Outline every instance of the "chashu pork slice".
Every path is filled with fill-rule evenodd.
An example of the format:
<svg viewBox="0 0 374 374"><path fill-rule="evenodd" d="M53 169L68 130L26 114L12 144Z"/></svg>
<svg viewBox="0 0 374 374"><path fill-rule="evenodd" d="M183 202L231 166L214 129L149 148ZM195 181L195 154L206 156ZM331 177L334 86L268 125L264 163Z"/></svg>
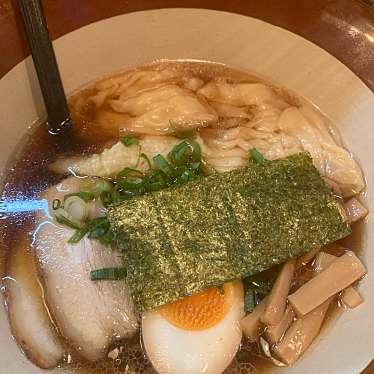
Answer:
<svg viewBox="0 0 374 374"><path fill-rule="evenodd" d="M58 224L52 218L39 217L40 221L39 228L35 234L34 247L47 305L53 318L61 333L80 354L88 360L95 361L104 357L111 342L116 339L120 339L132 336L138 329L138 320L125 281L111 281L91 282L90 277L90 272L95 269L111 267L122 267L122 261L119 253L103 245L97 241L86 238L82 239L78 244L67 244L68 239L73 235L73 230ZM64 194L78 190L78 182L76 178L68 178L58 185L47 190L43 197L49 200L49 205L56 198L63 200Z"/></svg>
<svg viewBox="0 0 374 374"><path fill-rule="evenodd" d="M50 369L55 367L62 361L64 354L64 349L58 337L58 335L50 319L46 308L43 301L42 291L37 279L37 274L31 253L28 251L29 245L28 240L22 239L13 250L7 265L7 275L3 280L6 298L9 319L12 333L25 355L36 365L44 369Z"/></svg>

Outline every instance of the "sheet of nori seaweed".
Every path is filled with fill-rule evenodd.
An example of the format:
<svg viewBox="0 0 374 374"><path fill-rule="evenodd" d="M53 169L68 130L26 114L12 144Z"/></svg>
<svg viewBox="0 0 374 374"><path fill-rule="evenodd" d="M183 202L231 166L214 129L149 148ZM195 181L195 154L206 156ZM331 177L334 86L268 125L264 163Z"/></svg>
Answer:
<svg viewBox="0 0 374 374"><path fill-rule="evenodd" d="M252 163L247 167L229 172L213 175L180 187L167 189L132 199L110 209L108 216L118 244L123 254L128 276L127 281L139 311L146 311L214 286L260 272L294 257L347 236L350 232L349 225L345 221L338 203L314 166L308 153L301 153L286 158L267 162L263 165Z"/></svg>

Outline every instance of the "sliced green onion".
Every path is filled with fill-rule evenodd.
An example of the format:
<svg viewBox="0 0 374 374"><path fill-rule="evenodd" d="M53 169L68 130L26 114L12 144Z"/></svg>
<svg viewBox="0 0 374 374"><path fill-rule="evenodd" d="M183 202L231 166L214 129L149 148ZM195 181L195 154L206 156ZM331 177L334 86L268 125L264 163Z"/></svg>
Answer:
<svg viewBox="0 0 374 374"><path fill-rule="evenodd" d="M195 162L201 162L202 151L200 145L195 141L188 141L186 140L181 143L175 146L168 155L168 157L172 163L178 166L184 165L188 165Z"/></svg>
<svg viewBox="0 0 374 374"><path fill-rule="evenodd" d="M128 178L124 179L118 183L118 185L120 189L125 191L128 190L135 191L139 191L143 189L145 184L144 178L142 177L126 177Z"/></svg>
<svg viewBox="0 0 374 374"><path fill-rule="evenodd" d="M99 269L92 271L91 271L90 275L91 281L110 280L121 280L126 278L127 272L125 268L102 268L104 269Z"/></svg>
<svg viewBox="0 0 374 374"><path fill-rule="evenodd" d="M255 148L253 148L249 151L250 157L251 159L256 162L256 163L261 165L265 163L266 161L265 157Z"/></svg>
<svg viewBox="0 0 374 374"><path fill-rule="evenodd" d="M81 193L85 194L86 192L94 196L92 197L99 197L102 192L105 191L111 191L113 188L113 184L110 182L102 178L97 177L93 177L91 178L87 178L82 181L80 187Z"/></svg>
<svg viewBox="0 0 374 374"><path fill-rule="evenodd" d="M88 231L87 227L85 227L83 228L75 231L75 233L70 238L68 241L69 244L76 244L82 240L87 233Z"/></svg>
<svg viewBox="0 0 374 374"><path fill-rule="evenodd" d="M64 201L66 202L67 199L71 197L77 197L84 201L84 202L88 202L92 201L95 197L92 193L88 192L81 191L79 192L71 193L64 196Z"/></svg>
<svg viewBox="0 0 374 374"><path fill-rule="evenodd" d="M181 183L185 183L189 181L195 180L197 177L196 173L194 171L190 170L184 170L181 175L178 177L178 181Z"/></svg>
<svg viewBox="0 0 374 374"><path fill-rule="evenodd" d="M89 238L97 239L105 235L108 230L108 228L100 226L97 227L91 230L89 234Z"/></svg>
<svg viewBox="0 0 374 374"><path fill-rule="evenodd" d="M148 168L148 170L151 170L152 169L152 165L150 160L146 154L142 153L140 154L140 158L142 158L146 161Z"/></svg>
<svg viewBox="0 0 374 374"><path fill-rule="evenodd" d="M200 168L201 164L200 162L193 162L188 165L189 169L196 170Z"/></svg>
<svg viewBox="0 0 374 374"><path fill-rule="evenodd" d="M139 160L144 158L149 169L145 173L135 168L126 167L117 174L116 179L113 183L101 178L86 178L81 185L81 192L68 195L65 200L68 206L69 214L59 216L60 221L77 230L70 239L68 243L78 243L86 234L90 238L98 240L105 244L112 244L114 238L107 217L99 217L84 223L87 219L82 207L74 205L78 202L70 199L80 199L80 204L99 197L105 208L109 206L148 192L160 190L167 187L186 183L202 176L205 165L202 159L201 147L196 141L188 139L176 145L170 152L166 158L160 154L153 157L154 167L148 157L139 149ZM133 136L126 136L121 141L126 145L139 144L139 140ZM73 217L79 217L82 221L76 222Z"/></svg>
<svg viewBox="0 0 374 374"><path fill-rule="evenodd" d="M126 200L135 196L138 196L140 193L140 191L134 190L129 190L123 189L121 185L119 184L117 184L113 192L112 193L113 202L116 203Z"/></svg>
<svg viewBox="0 0 374 374"><path fill-rule="evenodd" d="M89 229L90 230L95 229L95 228L103 225L107 225L109 228L109 222L107 218L108 217L99 217L92 219L87 225Z"/></svg>
<svg viewBox="0 0 374 374"><path fill-rule="evenodd" d="M244 297L244 309L246 313L249 313L253 311L256 306L255 297L255 291L252 289L248 288L245 292Z"/></svg>
<svg viewBox="0 0 374 374"><path fill-rule="evenodd" d="M97 238L101 243L108 245L112 244L114 237L113 233L109 228L105 234Z"/></svg>
<svg viewBox="0 0 374 374"><path fill-rule="evenodd" d="M168 157L173 164L178 165L184 164L182 158L185 153L188 149L189 148L188 145L187 141L183 141L177 145L169 152Z"/></svg>
<svg viewBox="0 0 374 374"><path fill-rule="evenodd" d="M62 207L62 202L58 199L54 199L52 203L52 206L53 210L56 210Z"/></svg>
<svg viewBox="0 0 374 374"><path fill-rule="evenodd" d="M112 193L107 191L103 191L100 195L100 199L104 207L108 207L113 201Z"/></svg>
<svg viewBox="0 0 374 374"><path fill-rule="evenodd" d="M202 151L201 147L199 143L195 141L190 141L189 143L192 148L192 161L196 162L196 161L200 162L202 157Z"/></svg>
<svg viewBox="0 0 374 374"><path fill-rule="evenodd" d="M76 221L84 222L88 218L89 210L87 203L80 197L76 195L72 194L68 197L67 197L64 203L64 209L68 214L70 217Z"/></svg>
<svg viewBox="0 0 374 374"><path fill-rule="evenodd" d="M121 179L130 176L138 176L142 177L143 175L143 173L139 170L132 168L126 167L120 171L117 175L117 179Z"/></svg>
<svg viewBox="0 0 374 374"><path fill-rule="evenodd" d="M64 209L60 208L59 208L53 213L55 213L55 217L58 223L75 229L81 229L84 227L84 223L80 221L76 220L67 213Z"/></svg>
<svg viewBox="0 0 374 374"><path fill-rule="evenodd" d="M86 223L86 225L80 228L74 234L68 241L71 244L75 244L79 242L87 233L90 238L98 239L106 244L110 244L113 238L112 233L108 235L108 231L110 231L110 225L107 217L98 217Z"/></svg>
<svg viewBox="0 0 374 374"><path fill-rule="evenodd" d="M157 171L151 171L151 172L147 174L147 185L148 191L157 191L162 189L166 187L167 183L165 179L165 174L161 172Z"/></svg>
<svg viewBox="0 0 374 374"><path fill-rule="evenodd" d="M139 144L139 139L134 136L130 135L126 135L128 136L124 136L121 140L121 143L126 146L137 145Z"/></svg>
<svg viewBox="0 0 374 374"><path fill-rule="evenodd" d="M154 162L156 167L169 177L171 177L173 174L173 169L169 163L165 158L165 157L160 154L159 154L152 158Z"/></svg>

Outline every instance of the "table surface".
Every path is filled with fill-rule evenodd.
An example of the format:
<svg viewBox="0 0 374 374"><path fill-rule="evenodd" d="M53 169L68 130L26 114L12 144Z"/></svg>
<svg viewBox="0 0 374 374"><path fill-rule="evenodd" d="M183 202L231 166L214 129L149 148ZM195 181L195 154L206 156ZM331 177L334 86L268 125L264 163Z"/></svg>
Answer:
<svg viewBox="0 0 374 374"><path fill-rule="evenodd" d="M53 39L85 25L109 17L134 11L167 7L184 7L218 9L243 14L258 18L289 30L306 38L325 49L345 64L363 80L374 93L374 11L368 6L356 0L286 0L281 1L267 0L255 1L233 0L126 0L43 0L49 25L50 32ZM0 0L0 78L24 58L28 54L28 50L19 13L14 10L13 4L15 0ZM373 363L361 374L374 374L374 360Z"/></svg>

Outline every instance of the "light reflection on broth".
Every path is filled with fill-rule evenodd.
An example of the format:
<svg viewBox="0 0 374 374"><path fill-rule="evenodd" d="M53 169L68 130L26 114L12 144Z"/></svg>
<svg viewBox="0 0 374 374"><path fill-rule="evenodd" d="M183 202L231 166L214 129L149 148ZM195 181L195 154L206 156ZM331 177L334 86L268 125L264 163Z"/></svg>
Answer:
<svg viewBox="0 0 374 374"><path fill-rule="evenodd" d="M7 262L12 255L12 251L24 237L31 239L35 228L35 214L39 211L44 211L48 215L48 201L40 198L40 193L61 180L64 176L50 170L48 166L58 158L97 153L117 142L122 131L120 125L131 117L125 114L114 113L107 101L97 108L89 98L97 94L97 89L90 87L79 92L72 97L70 102L76 127L68 140L52 138L48 136L43 124L34 129L30 135L30 140L23 150L20 157L14 160L13 166L4 178L4 185L0 208L0 242L1 254L0 258L3 274L7 276ZM138 332L133 338L111 344L110 349L110 357L93 364L82 358L71 348L67 348L64 361L61 366L79 373L156 373L142 349L141 337ZM207 83L218 76L227 78L229 82L258 81L254 76L218 65L199 63L182 63L164 63L159 66L182 72L183 77L193 77ZM261 353L257 344L250 344L244 339L241 348L229 368L225 370L225 374L252 374L269 372L273 366ZM365 224L361 222L353 224L353 234L340 242L329 246L324 250L335 255L341 255L347 248L360 254ZM295 290L313 276L312 266L309 264L298 270L298 276L292 285ZM287 104L298 106L305 102L286 93L282 90L278 90ZM336 302L330 307L327 324L336 319L340 312ZM211 140L209 131L213 130L212 134L219 137L221 129L210 129L201 131L202 137L207 137L207 145ZM142 130L127 127L126 132L140 133ZM153 70L154 66L144 67L144 71ZM16 251L17 256L25 256L24 252ZM70 344L62 339L64 348ZM23 270L26 274L29 270L25 265ZM119 96L113 96L111 100L116 100ZM112 126L105 126L109 122ZM115 75L112 79L121 76Z"/></svg>

